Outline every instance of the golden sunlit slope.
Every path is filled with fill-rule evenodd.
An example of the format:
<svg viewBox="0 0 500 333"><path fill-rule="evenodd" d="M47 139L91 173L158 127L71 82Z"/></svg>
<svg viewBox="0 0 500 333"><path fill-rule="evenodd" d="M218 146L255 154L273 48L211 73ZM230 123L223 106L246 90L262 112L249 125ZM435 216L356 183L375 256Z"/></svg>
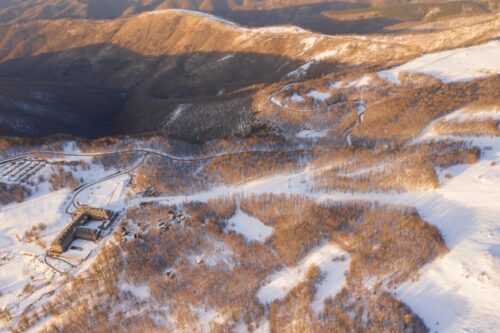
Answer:
<svg viewBox="0 0 500 333"><path fill-rule="evenodd" d="M253 83L274 81L308 61L316 64L365 66L374 65L391 65L426 52L483 42L500 35L500 16L491 15L465 27L460 26L434 33L419 33L406 35L362 37L350 36L340 37L319 35L292 26L248 29L206 14L179 10L169 10L159 12L143 14L129 18L111 21L67 20L44 21L7 25L3 27L4 34L0 37L0 76L34 78L38 80L83 82L119 89L150 89L155 81L168 73L173 73L182 80L186 73L190 73L187 86L194 87L211 76L224 76L222 87L238 78L236 87L242 87Z"/></svg>

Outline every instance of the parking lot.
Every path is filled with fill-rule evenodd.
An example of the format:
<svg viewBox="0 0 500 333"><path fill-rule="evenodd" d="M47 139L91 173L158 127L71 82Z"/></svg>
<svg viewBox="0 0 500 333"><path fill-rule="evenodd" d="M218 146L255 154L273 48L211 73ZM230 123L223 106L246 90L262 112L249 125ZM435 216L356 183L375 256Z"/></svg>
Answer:
<svg viewBox="0 0 500 333"><path fill-rule="evenodd" d="M22 184L27 182L35 176L47 163L46 161L41 159L35 158L25 158L5 163L0 165L0 182L8 184Z"/></svg>

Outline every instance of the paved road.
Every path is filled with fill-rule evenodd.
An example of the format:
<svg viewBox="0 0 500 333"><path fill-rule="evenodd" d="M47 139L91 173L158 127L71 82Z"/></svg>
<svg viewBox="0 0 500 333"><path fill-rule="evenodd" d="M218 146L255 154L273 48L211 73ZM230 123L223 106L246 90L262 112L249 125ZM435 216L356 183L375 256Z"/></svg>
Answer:
<svg viewBox="0 0 500 333"><path fill-rule="evenodd" d="M263 149L257 150L251 150L238 152L215 154L210 156L190 157L180 157L156 150L147 148L137 148L135 149L129 149L114 151L90 153L70 153L50 151L37 150L5 158L0 160L0 165L12 162L29 157L38 157L45 156L45 158L54 157L93 157L115 155L117 154L134 153L142 154L140 161L129 168L104 177L89 183L81 185L74 190L69 203L65 210L69 215L72 207L79 207L77 200L78 195L86 189L95 185L117 177L126 174L130 173L136 169L150 156L157 156L181 162L190 162L211 160L211 159L251 153L273 152L273 150L267 150ZM290 152L302 152L309 151L312 149L307 149L298 149L287 151Z"/></svg>

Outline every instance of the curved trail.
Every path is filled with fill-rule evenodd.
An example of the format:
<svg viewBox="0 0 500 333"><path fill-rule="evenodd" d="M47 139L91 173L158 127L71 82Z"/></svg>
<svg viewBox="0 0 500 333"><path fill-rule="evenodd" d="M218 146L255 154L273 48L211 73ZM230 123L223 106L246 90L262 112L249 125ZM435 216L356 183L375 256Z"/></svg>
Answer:
<svg viewBox="0 0 500 333"><path fill-rule="evenodd" d="M149 156L157 156L181 162L186 162L207 161L217 158L233 156L242 154L274 152L274 150L265 150L265 149L216 154L210 156L194 157L181 157L162 152L157 150L146 148L137 148L133 149L129 149L113 151L90 153L71 153L37 150L5 158L0 160L0 165L16 161L28 157L44 155L54 157L90 157L107 156L128 153L138 153L143 155L138 163L125 170L120 171L80 186L74 189L69 203L65 210L66 214L71 214L70 210L72 206L76 208L80 205L77 201L78 195L86 189L103 182L132 172L142 165ZM290 150L284 152L304 152L311 149L302 148L300 149Z"/></svg>
<svg viewBox="0 0 500 333"><path fill-rule="evenodd" d="M351 127L347 129L343 136L343 137L346 142L348 146L352 146L352 142L351 138L352 132L353 131L355 127L362 123L365 109L366 109L366 105L365 103L361 101L358 107L358 112L356 122Z"/></svg>
<svg viewBox="0 0 500 333"><path fill-rule="evenodd" d="M271 94L268 98L269 103L286 111L290 111L304 113L314 113L323 111L327 111L331 108L346 104L350 104L363 102L359 99L340 101L331 104L309 108L304 108L304 109L289 107L275 102L272 100L282 92L286 90L290 87L301 82L302 81L295 81L286 84L277 91Z"/></svg>
<svg viewBox="0 0 500 333"><path fill-rule="evenodd" d="M113 151L90 153L68 153L44 150L36 150L29 152L20 154L13 156L0 159L0 165L18 160L27 157L44 155L66 157L94 157L128 153L140 153L148 155L153 155L170 159L175 161L184 162L204 161L213 159L215 158L231 156L250 153L255 153L278 152L273 150L259 149L244 151L225 153L216 154L208 156L196 157L180 157L156 150L147 148L135 148L133 149L128 149ZM279 152L303 152L311 149L302 148L298 149L280 151Z"/></svg>
<svg viewBox="0 0 500 333"><path fill-rule="evenodd" d="M62 258L53 256L51 255L47 252L44 257L44 262L47 266L51 268L57 272L61 274L67 273L68 271L61 270L52 264L47 260L48 258L62 262L65 264L69 265L71 267L70 270L74 268L78 267L78 265L76 265Z"/></svg>
<svg viewBox="0 0 500 333"><path fill-rule="evenodd" d="M69 153L39 150L21 154L1 159L0 164L1 165L29 157L39 157L42 155L53 157L86 157L107 156L128 153L137 153L142 154L138 162L125 170L119 171L96 180L80 186L73 190L68 204L65 208L65 213L70 214L72 206L77 209L80 205L77 199L80 193L89 188L98 184L120 176L125 174L129 174L141 166L149 156L157 156L181 162L209 161L216 158L232 156L241 154L275 152L272 150L265 150L265 149L216 154L210 156L194 157L181 157L155 150L146 148L138 149L132 149L93 153ZM46 265L62 275L65 271L61 270L54 265L50 263L49 259L57 260L71 266L72 269L78 266L61 258L52 256L46 252L43 260ZM291 150L288 152L303 152L311 149L302 148L300 149Z"/></svg>
<svg viewBox="0 0 500 333"><path fill-rule="evenodd" d="M362 88L361 91L358 87L359 98L351 100L339 101L332 104L310 108L300 109L286 106L275 102L273 98L279 95L279 94L293 85L299 83L299 81L295 81L284 85L283 87L273 94L268 97L268 102L275 106L284 110L289 111L309 114L324 111L328 111L332 108L338 107L338 106L350 104L350 105L357 104L358 106L358 110L356 122L350 127L346 130L342 137L348 146L352 146L351 134L354 128L360 124L363 120L364 112L366 109L366 105L362 97Z"/></svg>

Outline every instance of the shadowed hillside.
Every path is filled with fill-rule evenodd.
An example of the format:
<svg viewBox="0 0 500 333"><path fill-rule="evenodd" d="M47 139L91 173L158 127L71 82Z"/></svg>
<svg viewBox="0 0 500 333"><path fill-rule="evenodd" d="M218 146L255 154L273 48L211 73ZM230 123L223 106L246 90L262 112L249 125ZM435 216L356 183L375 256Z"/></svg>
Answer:
<svg viewBox="0 0 500 333"><path fill-rule="evenodd" d="M105 89L82 85L12 80L0 80L0 136L40 136L59 133L63 133L89 137L93 137L106 135L109 131L112 118L117 115L121 108L125 97L114 90Z"/></svg>
<svg viewBox="0 0 500 333"><path fill-rule="evenodd" d="M94 136L118 134L162 133L189 141L205 141L237 134L247 134L252 131L251 102L248 96L254 91L275 83L282 84L292 81L302 81L327 75L333 78L351 72L374 71L399 64L424 52L478 43L489 39L498 34L500 21L494 17L478 21L473 27L452 27L443 32L379 38L335 37L320 35L291 26L271 28L250 28L242 27L206 14L173 10L154 14L143 14L129 18L109 21L67 20L43 21L5 25L4 35L0 37L0 78L6 80L21 79L41 86L68 83L72 86L71 96L80 88L92 87L93 94L79 96L84 102L56 93L49 106L86 115L89 109L102 110L92 104L104 99L109 108L90 120L90 126L80 126L80 118L69 124L72 118L56 120L56 113L46 112L45 125L30 135L42 135L60 133ZM14 126L3 127L3 133L10 135L28 135L33 117L26 106ZM210 102L210 107L186 107L174 124L171 120L179 105L202 105ZM28 84L19 97L21 102L40 104L30 98L31 88ZM5 99L5 117L16 109L10 100ZM105 130L99 130L103 120L111 121ZM194 119L183 118L192 112L201 117ZM83 124L88 124L88 118L84 118ZM232 103L225 98L235 99Z"/></svg>

